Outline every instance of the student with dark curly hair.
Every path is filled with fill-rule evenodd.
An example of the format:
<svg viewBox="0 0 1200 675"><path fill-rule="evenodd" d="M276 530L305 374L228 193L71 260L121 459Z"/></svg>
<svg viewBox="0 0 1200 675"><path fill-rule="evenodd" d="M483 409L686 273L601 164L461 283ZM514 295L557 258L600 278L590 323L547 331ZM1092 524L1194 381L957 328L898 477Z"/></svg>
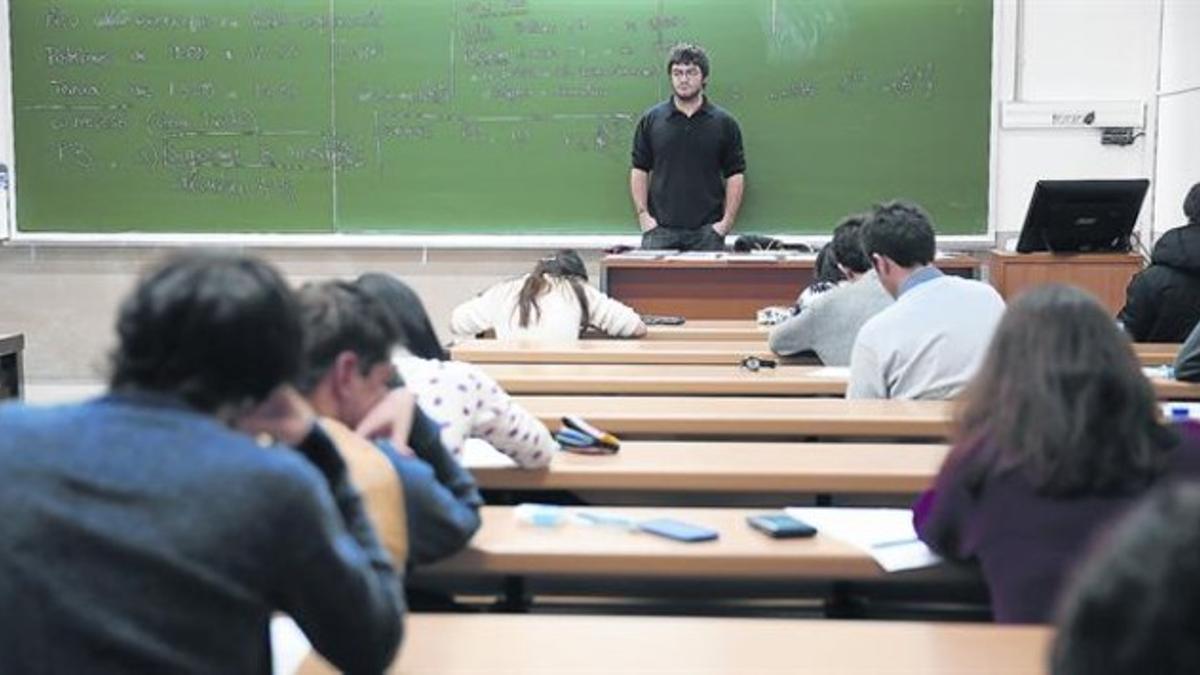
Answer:
<svg viewBox="0 0 1200 675"><path fill-rule="evenodd" d="M960 401L953 446L933 486L914 506L915 525L921 538L948 558L978 560L991 592L993 610L998 622L1048 622L1062 587L1093 538L1152 486L1174 478L1200 478L1200 428L1191 423L1168 427L1160 422L1155 396L1128 341L1099 302L1077 288L1051 285L1038 288L1018 298L1002 319L982 366Z"/></svg>

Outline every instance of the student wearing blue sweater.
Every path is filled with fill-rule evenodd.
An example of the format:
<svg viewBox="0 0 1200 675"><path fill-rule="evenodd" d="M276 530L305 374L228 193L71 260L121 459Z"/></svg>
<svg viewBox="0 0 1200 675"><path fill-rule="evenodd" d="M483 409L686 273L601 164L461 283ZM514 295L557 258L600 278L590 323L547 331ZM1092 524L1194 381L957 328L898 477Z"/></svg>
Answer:
<svg viewBox="0 0 1200 675"><path fill-rule="evenodd" d="M170 261L144 279L120 307L109 395L84 403L43 408L12 404L0 406L0 473L6 480L0 499L0 673L271 673L268 624L276 611L291 614L318 652L342 671L379 672L391 662L400 640L404 607L399 576L377 540L341 458L309 408L287 383L299 372L302 331L294 296L273 268L252 258L192 253ZM258 444L250 434L267 433L292 447Z"/></svg>
<svg viewBox="0 0 1200 675"><path fill-rule="evenodd" d="M298 292L305 324L304 371L299 387L318 412L370 437L390 462L402 484L407 524L409 561L418 564L431 563L463 548L480 525L478 510L483 502L471 474L449 453L440 440L440 428L415 405L415 397L403 390L391 391L398 379L390 355L400 342L398 329L382 305L351 283L338 281L307 285Z"/></svg>

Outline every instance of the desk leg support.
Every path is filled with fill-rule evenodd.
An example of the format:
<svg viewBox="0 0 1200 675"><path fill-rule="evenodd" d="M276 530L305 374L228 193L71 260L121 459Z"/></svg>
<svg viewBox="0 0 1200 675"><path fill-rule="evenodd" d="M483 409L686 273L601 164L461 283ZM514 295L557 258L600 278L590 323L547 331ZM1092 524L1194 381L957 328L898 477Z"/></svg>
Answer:
<svg viewBox="0 0 1200 675"><path fill-rule="evenodd" d="M512 613L525 613L529 611L531 604L531 599L527 590L525 579L520 576L506 576L503 580L503 596L496 607L497 611Z"/></svg>
<svg viewBox="0 0 1200 675"><path fill-rule="evenodd" d="M824 614L826 618L846 619L863 618L865 614L861 601L853 596L851 584L847 582L833 582L824 605Z"/></svg>

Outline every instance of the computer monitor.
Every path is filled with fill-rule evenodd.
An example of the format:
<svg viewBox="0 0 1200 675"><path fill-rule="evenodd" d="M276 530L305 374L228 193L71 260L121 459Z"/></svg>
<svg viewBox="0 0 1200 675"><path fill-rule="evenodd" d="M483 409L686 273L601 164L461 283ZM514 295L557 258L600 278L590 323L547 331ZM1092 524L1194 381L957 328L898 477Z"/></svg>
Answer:
<svg viewBox="0 0 1200 675"><path fill-rule="evenodd" d="M1130 237L1150 182L1145 179L1125 180L1043 180L1038 182L1034 190L1016 250L1023 253L1041 251L1064 252L1122 252L1130 250Z"/></svg>

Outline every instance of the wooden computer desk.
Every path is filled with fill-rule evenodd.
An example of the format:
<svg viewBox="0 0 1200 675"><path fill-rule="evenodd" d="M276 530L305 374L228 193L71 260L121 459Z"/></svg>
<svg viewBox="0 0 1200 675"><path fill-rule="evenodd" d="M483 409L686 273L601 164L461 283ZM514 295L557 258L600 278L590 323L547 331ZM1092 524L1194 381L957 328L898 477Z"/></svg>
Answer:
<svg viewBox="0 0 1200 675"><path fill-rule="evenodd" d="M23 374L23 350L25 341L23 334L0 334L0 400L8 398L23 398L24 391Z"/></svg>
<svg viewBox="0 0 1200 675"><path fill-rule="evenodd" d="M633 441L624 443L616 455L590 456L560 452L545 470L526 470L465 461L481 488L500 490L579 490L593 492L679 492L803 494L914 494L931 485L949 449L946 445L926 444L699 442L651 442Z"/></svg>
<svg viewBox="0 0 1200 675"><path fill-rule="evenodd" d="M1031 288L1050 283L1059 283L1079 287L1091 293L1114 317L1125 304L1127 286L1133 277L1144 268L1145 260L1137 253L1089 253L1063 254L1044 252L1026 253L992 250L982 254L983 265L988 269L987 279L1008 302Z"/></svg>
<svg viewBox="0 0 1200 675"><path fill-rule="evenodd" d="M643 673L710 675L785 673L801 672L825 675L961 675L967 673L995 675L1043 675L1052 632L1048 627L949 623L693 617L518 615L503 614L417 614L406 617L405 640L390 675L438 674L443 675L502 675L602 673L620 675ZM310 655L297 671L298 675L330 675L337 672L318 656Z"/></svg>
<svg viewBox="0 0 1200 675"><path fill-rule="evenodd" d="M790 436L861 438L945 438L951 430L953 403L943 401L860 400L762 397L588 396L515 396L515 400L554 430L561 428L561 417L568 415L579 415L600 428L618 435L698 437L767 437Z"/></svg>
<svg viewBox="0 0 1200 675"><path fill-rule="evenodd" d="M406 641L390 672L394 675L429 673L449 675L552 673L687 673L691 675L727 675L731 673L811 672L826 675L861 675L872 672L893 675L945 675L986 672L990 675L1042 675L1045 671L1045 653L1052 635L1050 628L1039 626L874 621L868 622L691 617L424 614L407 617ZM314 654L303 663L297 675L325 675L337 672Z"/></svg>

